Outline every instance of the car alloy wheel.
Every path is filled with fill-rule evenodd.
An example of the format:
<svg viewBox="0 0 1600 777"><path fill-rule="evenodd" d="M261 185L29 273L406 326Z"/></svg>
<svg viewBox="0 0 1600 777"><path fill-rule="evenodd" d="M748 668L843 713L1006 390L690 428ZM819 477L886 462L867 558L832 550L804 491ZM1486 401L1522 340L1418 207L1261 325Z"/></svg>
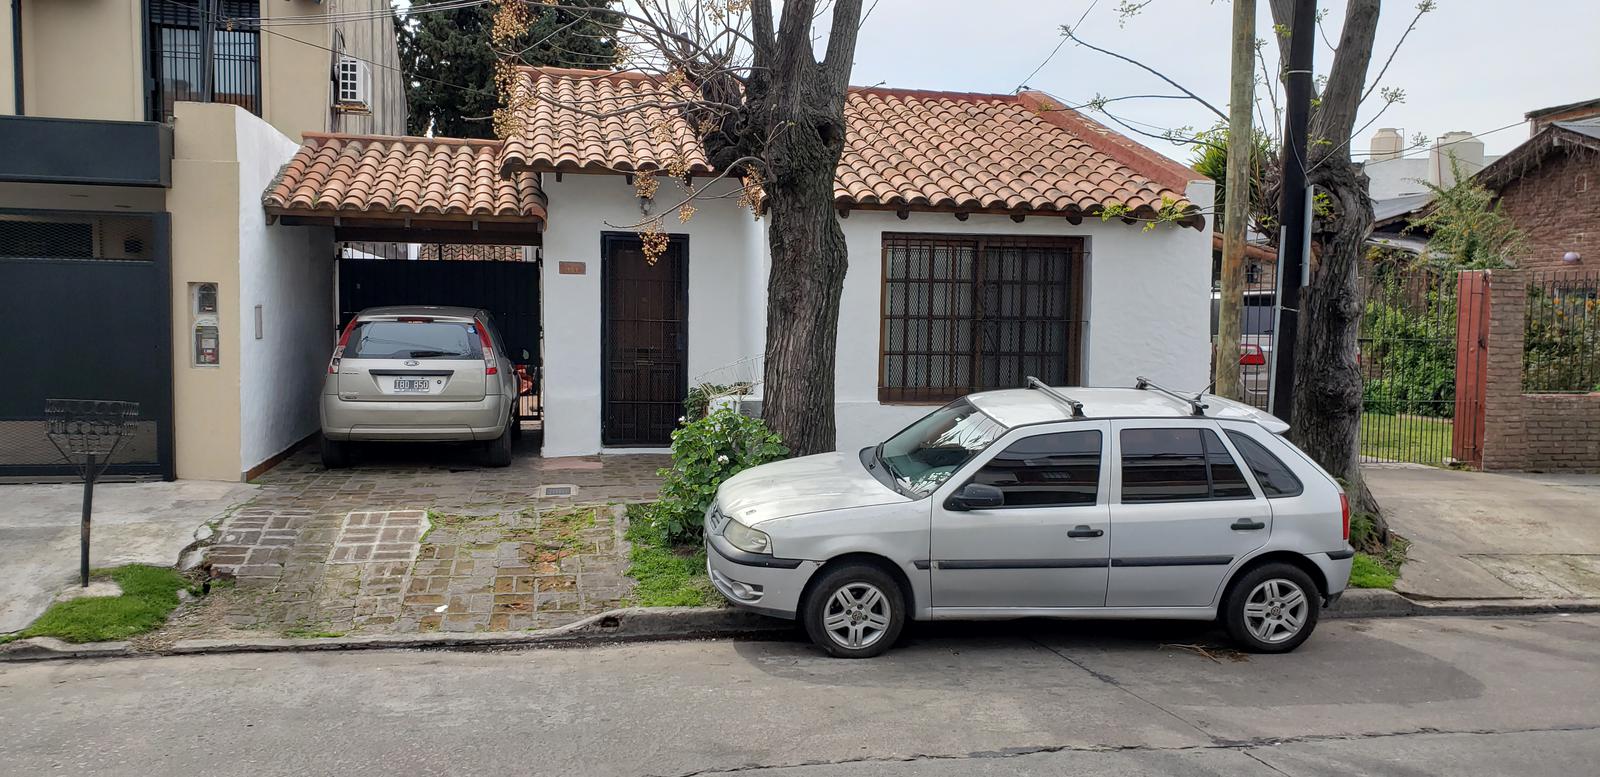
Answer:
<svg viewBox="0 0 1600 777"><path fill-rule="evenodd" d="M857 581L842 586L830 597L823 615L823 627L830 639L842 647L854 650L870 647L882 639L888 631L893 617L891 599L871 583Z"/></svg>
<svg viewBox="0 0 1600 777"><path fill-rule="evenodd" d="M1262 582L1252 589L1244 604L1244 622L1251 635L1264 643L1271 644L1282 643L1294 638L1305 625L1310 605L1305 592L1295 583L1287 579L1273 578Z"/></svg>

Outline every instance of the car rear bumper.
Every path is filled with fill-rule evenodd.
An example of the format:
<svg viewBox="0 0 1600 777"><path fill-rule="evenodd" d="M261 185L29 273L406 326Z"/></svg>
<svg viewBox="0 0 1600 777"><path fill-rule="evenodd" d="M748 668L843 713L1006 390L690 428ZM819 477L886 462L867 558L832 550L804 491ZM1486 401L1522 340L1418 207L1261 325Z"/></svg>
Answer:
<svg viewBox="0 0 1600 777"><path fill-rule="evenodd" d="M496 439L506 430L509 404L503 395L487 395L482 400L461 402L387 401L346 401L330 393L321 396L322 434L329 439L369 441L467 441Z"/></svg>
<svg viewBox="0 0 1600 777"><path fill-rule="evenodd" d="M1353 550L1348 550L1331 553L1324 552L1308 554L1308 558L1321 570L1327 585L1327 593L1330 598L1336 599L1347 588L1353 562Z"/></svg>
<svg viewBox="0 0 1600 777"><path fill-rule="evenodd" d="M802 593L807 582L820 564L813 561L777 559L743 553L732 547L719 536L707 538L707 571L714 587L733 606L771 616L789 619L796 619Z"/></svg>

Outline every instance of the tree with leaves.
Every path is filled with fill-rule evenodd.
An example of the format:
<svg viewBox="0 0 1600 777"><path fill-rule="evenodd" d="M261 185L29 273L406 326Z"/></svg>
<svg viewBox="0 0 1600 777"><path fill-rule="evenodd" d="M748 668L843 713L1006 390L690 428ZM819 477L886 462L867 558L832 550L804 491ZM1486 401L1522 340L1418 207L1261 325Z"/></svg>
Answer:
<svg viewBox="0 0 1600 777"><path fill-rule="evenodd" d="M612 28L591 11L610 8L615 0L564 0L560 7L530 7L526 26L499 46L492 42L493 6L477 5L430 12L429 6L450 0L418 0L407 11L396 11L396 27L401 64L407 78L408 130L409 134L467 138L494 138L492 116L502 101L494 81L497 63L510 58L521 64L586 68L607 67L617 57Z"/></svg>
<svg viewBox="0 0 1600 777"><path fill-rule="evenodd" d="M1525 235L1504 212L1494 193L1463 173L1454 155L1450 155L1453 184L1447 187L1423 181L1433 198L1422 215L1412 222L1407 231L1420 232L1428 236L1426 260L1448 270L1473 269L1492 269L1512 266L1526 253L1528 246Z"/></svg>

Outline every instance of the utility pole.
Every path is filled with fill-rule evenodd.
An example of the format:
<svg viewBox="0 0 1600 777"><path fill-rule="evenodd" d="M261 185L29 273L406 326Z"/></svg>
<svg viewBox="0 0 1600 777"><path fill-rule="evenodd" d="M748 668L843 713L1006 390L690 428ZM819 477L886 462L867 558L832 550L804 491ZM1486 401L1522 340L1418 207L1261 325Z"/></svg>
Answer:
<svg viewBox="0 0 1600 777"><path fill-rule="evenodd" d="M1302 288L1309 263L1310 201L1305 165L1309 144L1309 122L1313 84L1313 66L1316 0L1295 0L1290 32L1289 57L1284 69L1285 95L1285 122L1282 157L1282 198L1280 202L1277 295L1278 317L1274 331L1271 412L1280 419L1290 420L1292 415L1296 351Z"/></svg>
<svg viewBox="0 0 1600 777"><path fill-rule="evenodd" d="M1252 109L1254 94L1254 52L1256 9L1255 0L1233 0L1232 56L1225 200L1222 223L1223 237L1217 338L1215 347L1213 384L1218 395L1237 400L1245 399L1239 368L1241 333L1241 314L1246 281L1244 255L1252 177L1253 143Z"/></svg>

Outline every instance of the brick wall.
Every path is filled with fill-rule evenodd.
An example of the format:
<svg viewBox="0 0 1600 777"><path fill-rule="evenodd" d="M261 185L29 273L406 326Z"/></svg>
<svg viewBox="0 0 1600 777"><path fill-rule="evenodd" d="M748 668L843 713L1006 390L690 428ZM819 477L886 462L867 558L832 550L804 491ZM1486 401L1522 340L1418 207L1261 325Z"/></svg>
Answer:
<svg viewBox="0 0 1600 777"><path fill-rule="evenodd" d="M1523 350L1526 322L1528 273L1523 271L1489 270L1489 314L1487 318L1487 368L1485 372L1483 470L1535 470L1600 471L1600 394L1523 394Z"/></svg>
<svg viewBox="0 0 1600 777"><path fill-rule="evenodd" d="M1582 258L1579 266L1600 267L1600 155L1584 149L1553 150L1542 164L1504 186L1499 193L1505 212L1526 234L1529 245L1528 255L1517 262L1519 268L1532 269L1563 266L1561 257L1568 251L1580 252Z"/></svg>

